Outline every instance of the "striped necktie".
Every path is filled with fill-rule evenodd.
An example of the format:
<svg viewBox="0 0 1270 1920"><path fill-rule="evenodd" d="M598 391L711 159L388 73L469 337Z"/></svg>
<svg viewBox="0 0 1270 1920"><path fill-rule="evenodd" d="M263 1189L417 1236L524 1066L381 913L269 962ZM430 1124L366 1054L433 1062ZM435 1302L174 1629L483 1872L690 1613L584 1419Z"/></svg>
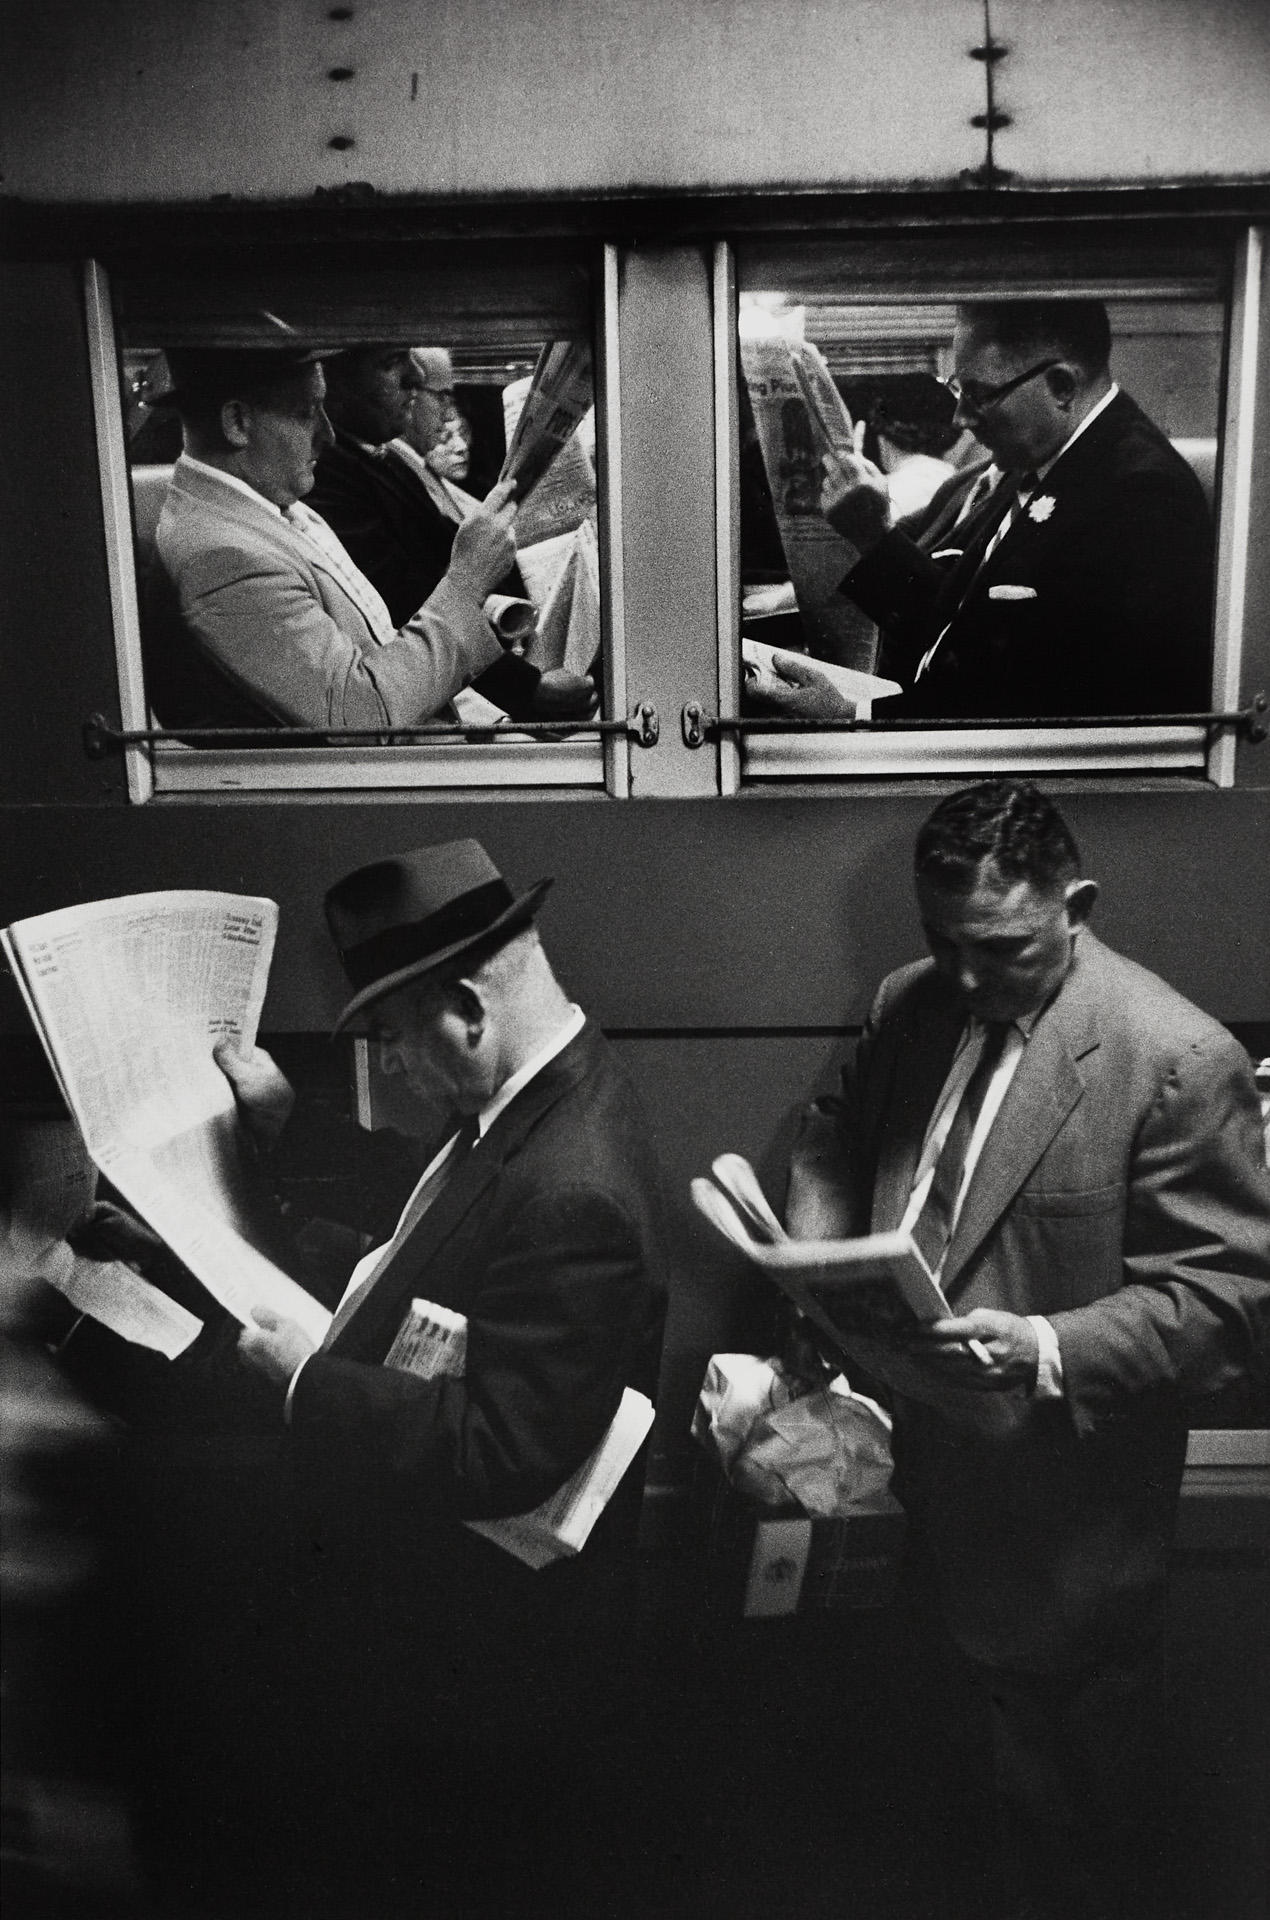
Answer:
<svg viewBox="0 0 1270 1920"><path fill-rule="evenodd" d="M953 1232L964 1175L966 1158L986 1094L1001 1057L1010 1029L1010 1023L987 1023L979 1059L967 1083L935 1166L925 1201L911 1229L912 1238L933 1273L938 1273Z"/></svg>

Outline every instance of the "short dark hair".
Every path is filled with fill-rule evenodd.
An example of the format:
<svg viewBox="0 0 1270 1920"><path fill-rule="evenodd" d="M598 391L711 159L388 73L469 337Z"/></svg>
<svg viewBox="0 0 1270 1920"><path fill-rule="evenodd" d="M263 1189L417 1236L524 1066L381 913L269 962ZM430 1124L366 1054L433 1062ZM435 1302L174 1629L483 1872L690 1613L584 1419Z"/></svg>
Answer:
<svg viewBox="0 0 1270 1920"><path fill-rule="evenodd" d="M915 874L933 885L954 892L969 892L985 865L992 865L1002 878L1012 883L1022 880L1045 892L1080 876L1081 860L1075 839L1055 804L1029 782L998 778L957 792L942 800L918 832L914 858Z"/></svg>
<svg viewBox="0 0 1270 1920"><path fill-rule="evenodd" d="M1042 358L1051 354L1075 362L1089 377L1107 370L1111 348L1111 333L1106 307L1099 299L1053 299L967 302L957 308L961 321L992 339L1002 350L1022 358Z"/></svg>

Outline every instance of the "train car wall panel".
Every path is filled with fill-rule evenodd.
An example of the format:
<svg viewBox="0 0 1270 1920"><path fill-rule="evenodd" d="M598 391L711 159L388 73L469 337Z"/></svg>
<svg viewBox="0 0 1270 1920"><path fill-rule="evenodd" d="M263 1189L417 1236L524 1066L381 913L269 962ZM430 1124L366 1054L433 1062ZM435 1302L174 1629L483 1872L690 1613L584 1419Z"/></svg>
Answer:
<svg viewBox="0 0 1270 1920"><path fill-rule="evenodd" d="M334 10L310 0L207 0L179 7L153 0L89 9L73 0L10 10L2 164L4 192L38 201L200 201L216 195L288 200L358 184L386 194L596 193L659 190L953 184L983 163L984 63L969 56L986 41L983 0L845 0L813 7L800 0L637 0L626 6L580 6L577 0L385 0ZM996 65L997 165L1014 185L1247 178L1270 169L1270 17L1257 0L1198 7L1185 0L998 0L991 13L994 40L1008 50Z"/></svg>

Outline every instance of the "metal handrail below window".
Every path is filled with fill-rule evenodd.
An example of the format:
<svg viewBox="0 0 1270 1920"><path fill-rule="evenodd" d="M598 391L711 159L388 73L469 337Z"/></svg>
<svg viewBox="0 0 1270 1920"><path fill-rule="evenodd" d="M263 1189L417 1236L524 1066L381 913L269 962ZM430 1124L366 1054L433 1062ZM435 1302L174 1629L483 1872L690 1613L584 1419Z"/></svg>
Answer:
<svg viewBox="0 0 1270 1920"><path fill-rule="evenodd" d="M83 747L88 758L98 760L133 747L168 743L227 748L269 746L399 746L444 741L483 745L508 737L557 742L582 736L623 736L645 749L655 746L659 737L659 717L652 705L640 704L629 718L579 721L515 721L491 726L430 722L411 727L363 729L290 727L218 728L185 727L130 729L117 728L100 714L92 714L83 724Z"/></svg>
<svg viewBox="0 0 1270 1920"><path fill-rule="evenodd" d="M789 716L723 716L707 712L700 703L690 702L682 708L681 723L685 745L694 749L723 734L810 732L920 733L938 731L1098 728L1116 729L1171 726L1200 726L1210 729L1230 727L1251 744L1260 744L1268 737L1268 696L1259 691L1246 708L1230 711L1059 716L1037 715L961 717L857 718L808 718Z"/></svg>

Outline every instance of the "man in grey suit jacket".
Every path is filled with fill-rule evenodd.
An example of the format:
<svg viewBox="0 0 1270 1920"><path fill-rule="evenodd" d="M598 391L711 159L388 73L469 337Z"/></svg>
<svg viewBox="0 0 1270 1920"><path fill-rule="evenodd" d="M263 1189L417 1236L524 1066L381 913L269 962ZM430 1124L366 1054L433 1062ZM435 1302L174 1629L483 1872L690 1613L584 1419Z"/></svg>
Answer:
<svg viewBox="0 0 1270 1920"><path fill-rule="evenodd" d="M810 1115L790 1179L789 1225L802 1238L907 1227L929 1252L953 1314L897 1344L853 1338L849 1346L894 1394L896 1482L949 1633L989 1701L1014 1913L1069 1915L1150 1911L1121 1886L1159 1808L1147 1721L1159 1687L1166 1567L1186 1446L1185 1402L1240 1378L1264 1339L1270 1303L1270 1191L1250 1063L1226 1031L1148 972L1102 946L1086 928L1095 895L1061 815L1034 787L1003 779L950 796L917 838L915 888L932 957L884 980L840 1097ZM958 1166L944 1170L940 1156L963 1104L972 1112ZM931 1206L939 1190L951 1202L931 1243ZM991 1043L997 1064L976 1065Z"/></svg>
<svg viewBox="0 0 1270 1920"><path fill-rule="evenodd" d="M511 500L495 497L458 530L448 570L424 604L400 625L326 523L301 503L313 485L317 459L332 440L321 365L311 352L174 349L169 355L185 443L158 523L154 575L147 590L146 663L151 702L166 727L292 725L310 728L372 728L414 725L440 713L452 696L503 655L482 610L484 599L513 559Z"/></svg>

